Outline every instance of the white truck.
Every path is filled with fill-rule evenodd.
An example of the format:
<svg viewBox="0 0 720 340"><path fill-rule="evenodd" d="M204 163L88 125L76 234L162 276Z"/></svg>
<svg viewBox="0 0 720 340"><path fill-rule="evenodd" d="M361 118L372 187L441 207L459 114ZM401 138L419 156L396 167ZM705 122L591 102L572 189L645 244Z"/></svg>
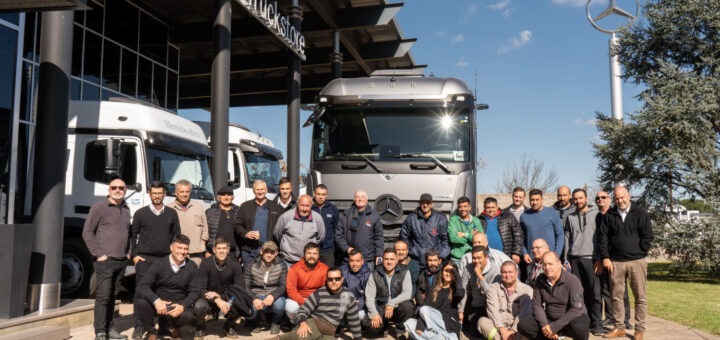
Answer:
<svg viewBox="0 0 720 340"><path fill-rule="evenodd" d="M391 241L399 236L399 228L408 214L417 208L420 194L431 193L434 199L434 208L445 214L451 214L459 197L466 196L471 200L474 212L476 185L476 131L474 94L464 82L455 78L437 78L391 71L364 78L335 79L326 85L317 96L315 110L304 126L313 125L312 144L308 190L321 183L327 185L339 209L343 210L351 206L354 190L364 189L384 224L386 241ZM478 109L486 109L488 105L477 105Z"/></svg>
<svg viewBox="0 0 720 340"><path fill-rule="evenodd" d="M89 253L81 237L82 227L91 205L107 196L110 176L118 175L128 184L126 199L132 213L151 202L147 190L152 181L159 180L165 184L167 191L166 204L174 201L174 183L181 179L188 179L192 184L191 198L199 200L208 207L213 201L213 191L208 159L211 155L204 132L198 125L174 113L138 102L119 99L99 102L71 101L69 111L68 161L66 173L62 281L62 294L66 297L86 297L92 295L94 284L93 258Z"/></svg>
<svg viewBox="0 0 720 340"><path fill-rule="evenodd" d="M246 201L255 198L251 187L254 181L260 179L266 181L268 188L268 198L273 199L278 192L278 184L282 174L279 161L283 159L282 151L274 147L271 140L256 133L242 125L230 122L228 138L228 175L229 181L228 185L233 187L234 197L233 203L239 205ZM208 137L208 146L210 143L210 122L195 121L203 130Z"/></svg>

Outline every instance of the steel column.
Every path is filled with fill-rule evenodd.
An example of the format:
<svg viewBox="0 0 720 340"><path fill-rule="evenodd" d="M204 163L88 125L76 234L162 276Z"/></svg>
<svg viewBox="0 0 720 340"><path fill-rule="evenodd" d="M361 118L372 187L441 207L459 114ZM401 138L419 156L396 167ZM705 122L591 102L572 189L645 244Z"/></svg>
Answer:
<svg viewBox="0 0 720 340"><path fill-rule="evenodd" d="M330 55L331 68L333 79L342 78L342 67L343 55L340 51L340 33L337 29L333 33L333 51Z"/></svg>
<svg viewBox="0 0 720 340"><path fill-rule="evenodd" d="M45 310L59 307L60 301L62 257L62 248L64 213L65 176L68 133L68 118L70 91L70 78L73 42L74 11L52 11L43 13L40 46L40 58L37 112L35 169L33 179L33 223L36 227L29 280L29 295L38 297L36 306L30 306L31 309Z"/></svg>
<svg viewBox="0 0 720 340"><path fill-rule="evenodd" d="M287 174L293 186L293 195L298 198L299 192L299 176L300 124L300 108L301 86L301 60L293 53L289 51L288 80L288 89L287 126ZM301 32L302 10L298 0L293 0L289 16L291 25L295 27L298 32Z"/></svg>
<svg viewBox="0 0 720 340"><path fill-rule="evenodd" d="M213 153L212 168L212 176L214 193L224 186L228 185L228 142L229 110L230 78L231 16L231 0L215 0L215 20L213 26L213 53L214 57L212 65L211 106L211 149Z"/></svg>

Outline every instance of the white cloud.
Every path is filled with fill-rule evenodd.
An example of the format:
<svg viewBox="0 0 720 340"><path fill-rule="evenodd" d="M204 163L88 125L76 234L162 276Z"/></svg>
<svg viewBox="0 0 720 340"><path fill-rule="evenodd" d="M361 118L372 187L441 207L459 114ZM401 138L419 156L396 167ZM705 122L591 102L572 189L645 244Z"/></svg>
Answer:
<svg viewBox="0 0 720 340"><path fill-rule="evenodd" d="M459 34L454 36L453 36L451 40L451 43L457 43L462 42L466 39L465 38L463 34Z"/></svg>
<svg viewBox="0 0 720 340"><path fill-rule="evenodd" d="M463 60L459 60L455 65L455 66L460 67L465 67L469 66L469 63L467 61Z"/></svg>
<svg viewBox="0 0 720 340"><path fill-rule="evenodd" d="M442 30L438 31L436 31L435 34L436 37L441 38L439 37L444 37L446 35L446 31Z"/></svg>
<svg viewBox="0 0 720 340"><path fill-rule="evenodd" d="M575 125L578 126L582 127L587 126L595 126L596 123L596 119L589 119L585 120L581 119L576 119L574 122Z"/></svg>
<svg viewBox="0 0 720 340"><path fill-rule="evenodd" d="M498 11L503 11L507 9L512 0L501 0L491 5L490 4L490 9Z"/></svg>
<svg viewBox="0 0 720 340"><path fill-rule="evenodd" d="M532 32L529 30L524 30L509 38L505 45L501 46L498 50L498 54L505 54L512 51L517 50L528 44L532 38Z"/></svg>
<svg viewBox="0 0 720 340"><path fill-rule="evenodd" d="M560 6L573 7L584 7L586 6L588 1L586 0L552 0L552 4ZM607 0L594 0L591 2L591 6L603 5L607 4Z"/></svg>

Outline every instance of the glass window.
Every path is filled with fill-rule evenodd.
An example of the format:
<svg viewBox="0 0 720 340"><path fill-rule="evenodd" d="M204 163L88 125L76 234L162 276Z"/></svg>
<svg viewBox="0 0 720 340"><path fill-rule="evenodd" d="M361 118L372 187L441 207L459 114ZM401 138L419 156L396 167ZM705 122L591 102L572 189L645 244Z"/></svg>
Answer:
<svg viewBox="0 0 720 340"><path fill-rule="evenodd" d="M151 102L156 104L161 107L165 107L166 105L165 101L166 97L166 69L159 65L155 64L154 67L153 90L153 96Z"/></svg>
<svg viewBox="0 0 720 340"><path fill-rule="evenodd" d="M0 12L0 19L4 20L15 25L19 25L19 13L17 12L4 13Z"/></svg>
<svg viewBox="0 0 720 340"><path fill-rule="evenodd" d="M34 84L33 82L35 69L34 65L28 62L23 62L22 69L21 87L20 110L20 119L23 120L30 121L31 116L32 112L32 96L34 92L33 89Z"/></svg>
<svg viewBox="0 0 720 340"><path fill-rule="evenodd" d="M102 140L88 143L85 151L84 176L88 181L104 183L109 183L112 176L118 174L128 185L136 183L137 163L136 149L135 144L125 143L119 143L111 146L107 145L117 141L115 140ZM106 172L106 163L111 163L106 160L106 150L109 146L116 151L112 153L118 156L115 166L117 166L116 171Z"/></svg>
<svg viewBox="0 0 720 340"><path fill-rule="evenodd" d="M314 147L314 160L327 160L365 159L379 160L406 160L426 159L434 157L442 161L466 162L471 160L472 126L469 112L465 111L448 112L448 109L437 107L418 107L414 108L398 108L348 109L328 110L314 129L313 143Z"/></svg>
<svg viewBox="0 0 720 340"><path fill-rule="evenodd" d="M248 176L248 183L253 184L257 179L264 180L267 184L269 193L278 193L280 179L282 176L279 161L275 158L271 156L263 154L256 154L248 152L243 152L246 161L245 165Z"/></svg>
<svg viewBox="0 0 720 340"><path fill-rule="evenodd" d="M83 83L82 96L82 100L87 101L95 101L99 100L100 96L100 87L85 82Z"/></svg>
<svg viewBox="0 0 720 340"><path fill-rule="evenodd" d="M75 11L74 14L74 22L80 25L85 25L85 11Z"/></svg>
<svg viewBox="0 0 720 340"><path fill-rule="evenodd" d="M174 183L181 179L188 179L192 184L191 198L213 199L212 191L213 192L209 169L206 156L182 154L167 150L161 149L154 147L147 148L149 178L151 181L158 180L165 184L169 196L174 195Z"/></svg>
<svg viewBox="0 0 720 340"><path fill-rule="evenodd" d="M120 64L120 52L121 48L117 45L105 39L104 45L103 62L103 77L102 86L115 90L119 90Z"/></svg>
<svg viewBox="0 0 720 340"><path fill-rule="evenodd" d="M102 44L102 38L99 36L89 31L85 31L85 53L84 58L83 79L96 84L100 84L101 72Z"/></svg>
<svg viewBox="0 0 720 340"><path fill-rule="evenodd" d="M153 63L149 60L140 56L139 60L137 94L137 98L148 101L150 101L151 96L153 72Z"/></svg>
<svg viewBox="0 0 720 340"><path fill-rule="evenodd" d="M140 20L140 53L161 64L166 64L167 62L168 30L166 26L148 15L144 13L141 13Z"/></svg>
<svg viewBox="0 0 720 340"><path fill-rule="evenodd" d="M121 88L121 92L130 96L134 97L136 94L137 61L137 54L128 50L123 48L122 51L122 65Z"/></svg>
<svg viewBox="0 0 720 340"><path fill-rule="evenodd" d="M86 21L86 27L100 34L104 33L103 32L103 24L104 8L93 1L87 1L87 5L92 9L85 11Z"/></svg>
<svg viewBox="0 0 720 340"><path fill-rule="evenodd" d="M25 17L25 28L24 37L23 56L28 59L32 61L36 60L37 56L36 57L35 41L36 17L37 13L27 13Z"/></svg>
<svg viewBox="0 0 720 340"><path fill-rule="evenodd" d="M13 105L15 81L16 62L18 42L18 31L0 25L0 110L4 111L7 110L9 115L13 110Z"/></svg>
<svg viewBox="0 0 720 340"><path fill-rule="evenodd" d="M71 100L79 100L81 99L80 95L81 91L81 85L82 85L81 81L75 78L72 78L71 81L71 97L70 95Z"/></svg>
<svg viewBox="0 0 720 340"><path fill-rule="evenodd" d="M173 46L169 46L168 49L168 61L167 66L172 70L178 71L178 58L179 52L177 48Z"/></svg>
<svg viewBox="0 0 720 340"><path fill-rule="evenodd" d="M167 97L167 103L166 107L171 110L177 110L177 93L178 77L176 73L172 71L168 71Z"/></svg>
<svg viewBox="0 0 720 340"><path fill-rule="evenodd" d="M71 76L82 77L82 61L83 55L84 33L84 29L80 26L74 24L73 31L73 50L71 72ZM39 33L39 27L38 30Z"/></svg>
<svg viewBox="0 0 720 340"><path fill-rule="evenodd" d="M108 0L106 3L106 10L108 14L106 18L105 35L109 38L137 52L138 44L138 25L139 9L124 0Z"/></svg>

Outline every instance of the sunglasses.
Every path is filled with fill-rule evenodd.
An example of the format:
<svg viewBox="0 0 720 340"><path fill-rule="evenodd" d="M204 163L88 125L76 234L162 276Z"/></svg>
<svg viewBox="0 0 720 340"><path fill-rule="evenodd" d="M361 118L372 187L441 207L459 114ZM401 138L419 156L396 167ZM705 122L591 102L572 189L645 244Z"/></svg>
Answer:
<svg viewBox="0 0 720 340"><path fill-rule="evenodd" d="M332 282L339 282L344 278L340 277L329 277L328 276L327 281Z"/></svg>
<svg viewBox="0 0 720 340"><path fill-rule="evenodd" d="M126 187L124 186L110 186L109 188L114 191L115 190L121 190L121 191L126 189Z"/></svg>
<svg viewBox="0 0 720 340"><path fill-rule="evenodd" d="M607 196L598 196L594 199L597 200L610 198Z"/></svg>

